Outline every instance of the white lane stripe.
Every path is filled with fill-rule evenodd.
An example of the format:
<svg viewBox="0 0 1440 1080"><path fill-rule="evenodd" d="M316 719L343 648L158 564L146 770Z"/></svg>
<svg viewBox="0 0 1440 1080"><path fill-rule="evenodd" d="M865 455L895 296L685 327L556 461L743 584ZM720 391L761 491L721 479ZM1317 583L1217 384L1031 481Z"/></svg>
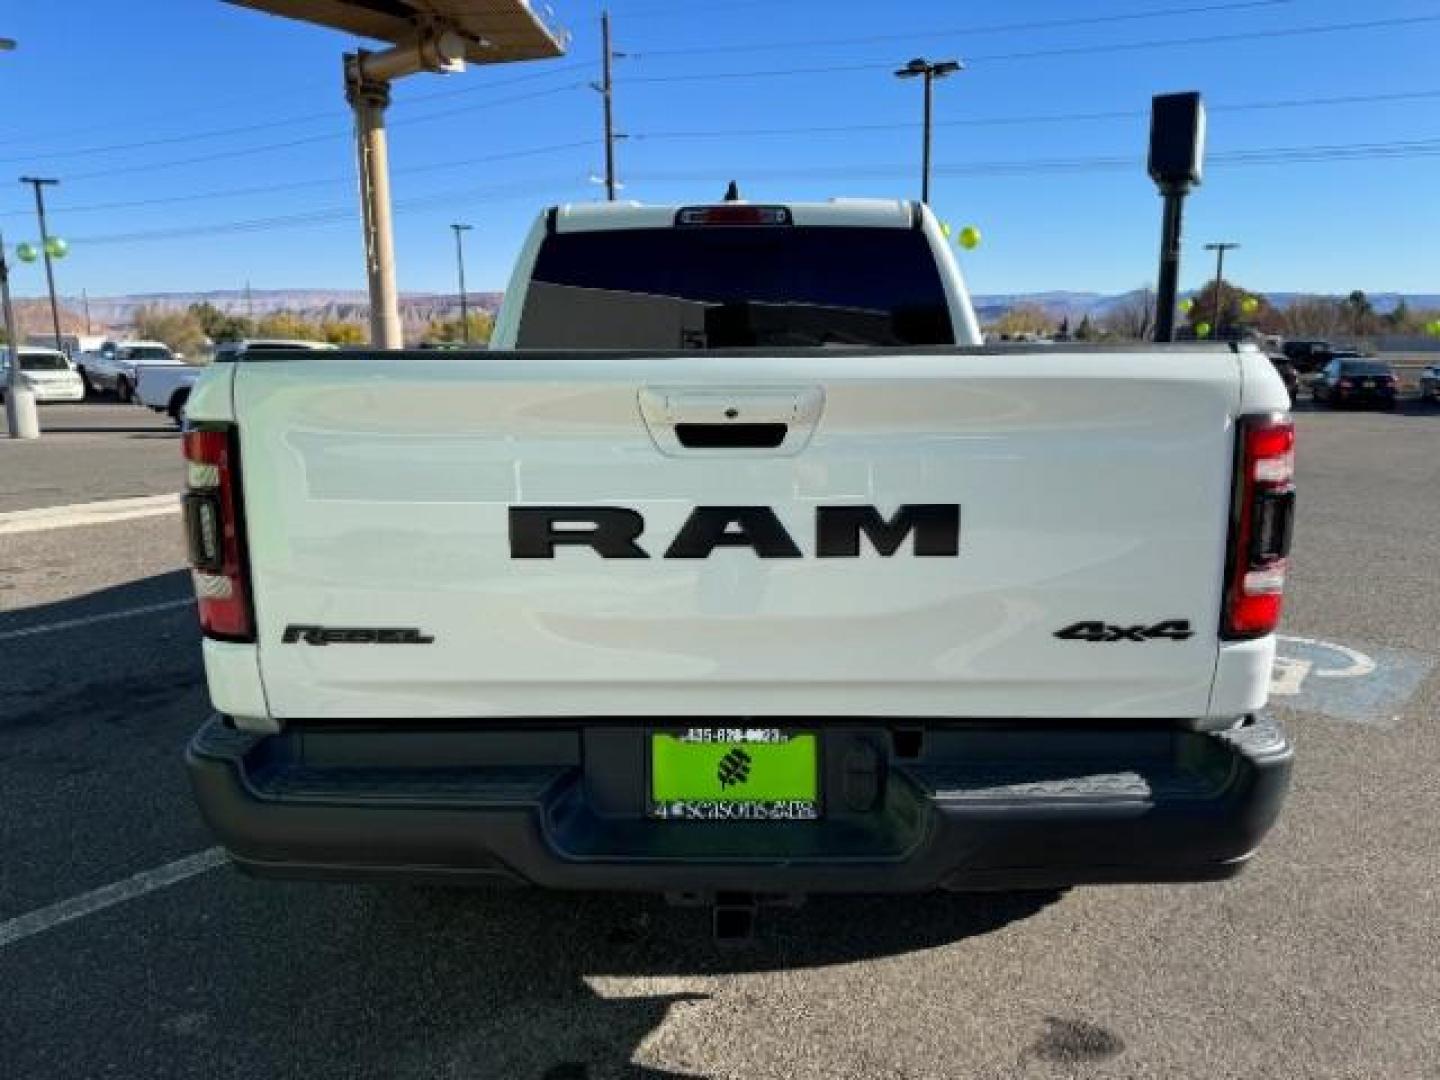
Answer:
<svg viewBox="0 0 1440 1080"><path fill-rule="evenodd" d="M0 924L0 949L63 924L172 885L220 866L227 861L224 851L217 846L104 886L12 919Z"/></svg>
<svg viewBox="0 0 1440 1080"><path fill-rule="evenodd" d="M0 513L0 535L14 535L87 525L102 524L170 514L180 511L179 494L167 494L15 511Z"/></svg>
<svg viewBox="0 0 1440 1080"><path fill-rule="evenodd" d="M187 598L127 609L120 611L104 613L9 631L0 632L0 642L17 639L94 624L176 609L194 605L194 599Z"/></svg>

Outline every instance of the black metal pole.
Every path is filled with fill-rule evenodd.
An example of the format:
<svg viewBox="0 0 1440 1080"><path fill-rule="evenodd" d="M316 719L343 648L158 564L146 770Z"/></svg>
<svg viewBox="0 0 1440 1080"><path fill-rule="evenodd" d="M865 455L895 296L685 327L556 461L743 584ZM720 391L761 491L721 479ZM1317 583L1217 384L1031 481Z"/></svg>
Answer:
<svg viewBox="0 0 1440 1080"><path fill-rule="evenodd" d="M933 66L926 68L924 75L924 106L922 172L922 203L929 205L929 197L931 162L932 100Z"/></svg>
<svg viewBox="0 0 1440 1080"><path fill-rule="evenodd" d="M1167 186L1161 190L1164 204L1155 319L1155 342L1169 342L1174 340L1174 322L1180 262L1184 199L1189 189L1177 186Z"/></svg>
<svg viewBox="0 0 1440 1080"><path fill-rule="evenodd" d="M43 196L43 186L58 184L58 180L49 178L22 177L20 182L31 184L34 189L42 251L46 273L55 344L56 349L63 351L61 331L50 247Z"/></svg>

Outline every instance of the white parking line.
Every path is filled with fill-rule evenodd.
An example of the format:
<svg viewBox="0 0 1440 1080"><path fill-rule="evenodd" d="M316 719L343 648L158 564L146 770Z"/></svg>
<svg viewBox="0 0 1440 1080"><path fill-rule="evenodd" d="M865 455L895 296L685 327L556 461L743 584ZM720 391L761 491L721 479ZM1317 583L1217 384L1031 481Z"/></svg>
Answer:
<svg viewBox="0 0 1440 1080"><path fill-rule="evenodd" d="M180 511L180 503L178 494L163 495L101 501L0 513L0 535L12 535L88 525L102 524L170 514Z"/></svg>
<svg viewBox="0 0 1440 1080"><path fill-rule="evenodd" d="M192 606L194 602L192 598L185 598L113 612L109 612L9 631L0 632L0 642L89 625Z"/></svg>
<svg viewBox="0 0 1440 1080"><path fill-rule="evenodd" d="M0 949L58 926L180 882L220 866L227 860L222 848L214 847L104 886L12 919L0 924Z"/></svg>

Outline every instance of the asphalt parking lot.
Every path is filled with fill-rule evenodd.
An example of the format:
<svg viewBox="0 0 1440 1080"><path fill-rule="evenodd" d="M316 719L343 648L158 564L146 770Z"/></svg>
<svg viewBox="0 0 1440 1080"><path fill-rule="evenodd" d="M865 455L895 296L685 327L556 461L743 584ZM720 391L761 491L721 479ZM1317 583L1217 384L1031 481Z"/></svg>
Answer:
<svg viewBox="0 0 1440 1080"><path fill-rule="evenodd" d="M656 899L249 882L219 863L189 801L180 749L208 709L176 515L163 505L111 523L16 513L179 490L179 439L165 418L115 403L45 408L46 437L34 445L0 441L0 1007L0 1077L718 1077L1433 1077L1440 1074L1440 674L1440 598L1433 558L1440 527L1440 411L1408 401L1396 414L1300 412L1300 511L1275 706L1299 745L1295 785L1283 819L1248 872L1228 884L1076 890L1062 895L822 900L794 912L767 912L754 945L727 951L711 943L705 912L668 908Z"/></svg>

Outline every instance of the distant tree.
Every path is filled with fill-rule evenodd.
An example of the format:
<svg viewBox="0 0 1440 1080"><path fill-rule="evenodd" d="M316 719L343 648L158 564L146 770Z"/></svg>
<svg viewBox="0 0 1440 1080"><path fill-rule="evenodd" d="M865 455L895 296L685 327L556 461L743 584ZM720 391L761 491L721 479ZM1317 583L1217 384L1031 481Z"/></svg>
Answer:
<svg viewBox="0 0 1440 1080"><path fill-rule="evenodd" d="M434 320L428 326L423 340L440 343L452 343L464 341L460 318L450 320ZM487 344L493 330L493 317L489 312L468 312L471 344Z"/></svg>
<svg viewBox="0 0 1440 1080"><path fill-rule="evenodd" d="M325 339L320 325L292 312L286 311L276 311L257 319L254 336L262 338L271 338L320 341Z"/></svg>
<svg viewBox="0 0 1440 1080"><path fill-rule="evenodd" d="M199 318L190 310L177 310L149 306L138 308L133 317L136 336L141 339L161 341L176 351L193 355L207 343L207 336Z"/></svg>
<svg viewBox="0 0 1440 1080"><path fill-rule="evenodd" d="M1053 321L1047 312L1037 304L1020 304L1008 310L989 327L995 335L1012 337L1029 334L1042 335L1050 333L1053 326Z"/></svg>
<svg viewBox="0 0 1440 1080"><path fill-rule="evenodd" d="M1083 342L1096 340L1099 335L1091 320L1090 316L1087 312L1083 317L1074 334L1075 339Z"/></svg>
<svg viewBox="0 0 1440 1080"><path fill-rule="evenodd" d="M238 316L229 315L208 302L201 302L190 305L189 310L196 318L204 329L205 334L214 342L218 342L240 340L254 335L254 327L251 320Z"/></svg>
<svg viewBox="0 0 1440 1080"><path fill-rule="evenodd" d="M1115 337L1125 340L1141 341L1148 340L1153 336L1156 305L1156 293L1147 286L1125 296L1106 313L1102 321L1104 330Z"/></svg>
<svg viewBox="0 0 1440 1080"><path fill-rule="evenodd" d="M1222 280L1219 284L1220 305L1218 320L1216 313L1216 283L1212 280L1191 298L1192 304L1187 317L1192 329L1201 323L1210 324L1213 338L1230 339L1240 337L1246 329L1265 333L1279 333L1283 328L1283 317L1262 294ZM1247 313L1245 309L1247 299L1254 301L1255 311Z"/></svg>
<svg viewBox="0 0 1440 1080"><path fill-rule="evenodd" d="M1067 340L1071 337L1070 325L1070 321L1067 314L1062 320L1062 322L1057 332L1057 338L1061 340Z"/></svg>
<svg viewBox="0 0 1440 1080"><path fill-rule="evenodd" d="M1398 333L1412 333L1422 325L1413 322L1408 304L1404 297L1400 297L1395 307L1383 318L1390 331Z"/></svg>
<svg viewBox="0 0 1440 1080"><path fill-rule="evenodd" d="M320 323L319 330L321 335L326 342L337 345L358 345L367 343L368 337L366 329L357 322L338 320L325 320Z"/></svg>
<svg viewBox="0 0 1440 1080"><path fill-rule="evenodd" d="M1370 332L1374 329L1375 314L1373 305L1363 290L1353 290L1344 301L1350 331L1357 335L1362 335Z"/></svg>
<svg viewBox="0 0 1440 1080"><path fill-rule="evenodd" d="M1282 313L1282 331L1287 337L1327 339L1335 336L1345 328L1347 314L1345 304L1332 297L1310 295L1297 298L1290 303Z"/></svg>

